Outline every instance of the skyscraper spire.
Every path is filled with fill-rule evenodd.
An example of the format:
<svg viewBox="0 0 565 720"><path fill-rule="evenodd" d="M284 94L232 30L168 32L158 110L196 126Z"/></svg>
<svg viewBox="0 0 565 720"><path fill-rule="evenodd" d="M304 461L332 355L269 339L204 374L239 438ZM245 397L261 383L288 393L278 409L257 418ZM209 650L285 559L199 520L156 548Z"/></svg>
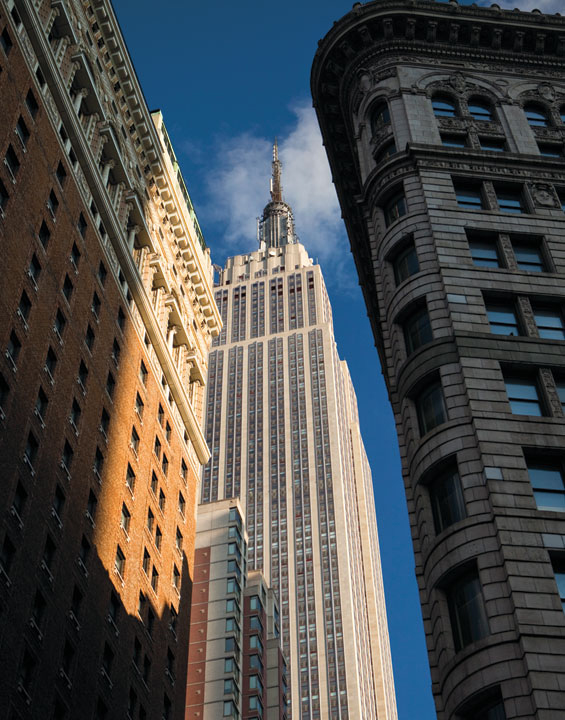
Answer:
<svg viewBox="0 0 565 720"><path fill-rule="evenodd" d="M291 208L282 198L282 188L281 175L282 165L278 156L278 143L275 137L273 148L272 173L270 184L270 192L271 200L265 207L258 226L258 239L261 249L280 247L284 245L297 243L298 239L294 232L294 220Z"/></svg>
<svg viewBox="0 0 565 720"><path fill-rule="evenodd" d="M282 202L282 195L281 172L282 165L278 157L278 143L276 137L273 148L272 174L271 183L271 202Z"/></svg>

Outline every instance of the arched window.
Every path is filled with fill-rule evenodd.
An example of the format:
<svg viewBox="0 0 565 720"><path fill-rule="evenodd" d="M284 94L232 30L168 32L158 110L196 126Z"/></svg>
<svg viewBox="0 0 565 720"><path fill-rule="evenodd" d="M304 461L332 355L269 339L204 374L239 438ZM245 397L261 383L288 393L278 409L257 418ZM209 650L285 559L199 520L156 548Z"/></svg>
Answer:
<svg viewBox="0 0 565 720"><path fill-rule="evenodd" d="M468 110L472 117L477 120L489 122L493 120L493 112L490 103L480 99L470 99L468 102Z"/></svg>
<svg viewBox="0 0 565 720"><path fill-rule="evenodd" d="M541 106L534 103L529 103L524 106L524 112L529 125L533 127L544 127L549 125L549 120L547 111Z"/></svg>
<svg viewBox="0 0 565 720"><path fill-rule="evenodd" d="M397 152L396 146L394 141L390 141L383 146L376 156L376 160L377 164L379 164L387 159Z"/></svg>
<svg viewBox="0 0 565 720"><path fill-rule="evenodd" d="M565 105L564 105L560 108L559 113L560 111L560 118L563 124L564 123L565 125Z"/></svg>
<svg viewBox="0 0 565 720"><path fill-rule="evenodd" d="M373 133L375 133L391 123L388 105L385 101L380 101L373 109L371 115L371 128Z"/></svg>
<svg viewBox="0 0 565 720"><path fill-rule="evenodd" d="M400 191L393 194L387 201L384 208L385 223L387 227L406 214L407 210L405 197L403 191Z"/></svg>
<svg viewBox="0 0 565 720"><path fill-rule="evenodd" d="M432 99L432 105L435 117L457 117L457 110L455 102L450 98L443 96L439 96Z"/></svg>

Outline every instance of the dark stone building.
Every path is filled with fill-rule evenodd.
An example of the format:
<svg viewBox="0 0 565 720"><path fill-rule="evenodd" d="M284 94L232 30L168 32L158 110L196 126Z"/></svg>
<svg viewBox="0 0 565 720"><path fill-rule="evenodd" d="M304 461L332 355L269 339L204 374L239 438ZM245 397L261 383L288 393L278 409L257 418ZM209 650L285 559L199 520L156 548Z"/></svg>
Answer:
<svg viewBox="0 0 565 720"><path fill-rule="evenodd" d="M565 716L565 322L563 308L565 293L565 18L452 3L386 1L357 4L320 42L312 70L313 97L356 262L396 420L436 706L440 720L523 718L556 720Z"/></svg>

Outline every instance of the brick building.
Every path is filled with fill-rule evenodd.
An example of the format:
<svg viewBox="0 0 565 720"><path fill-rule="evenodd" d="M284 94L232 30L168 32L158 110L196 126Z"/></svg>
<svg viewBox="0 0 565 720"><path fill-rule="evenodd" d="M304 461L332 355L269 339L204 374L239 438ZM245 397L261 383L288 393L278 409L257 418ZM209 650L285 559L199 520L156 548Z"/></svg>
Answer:
<svg viewBox="0 0 565 720"><path fill-rule="evenodd" d="M183 716L195 531L196 491L201 464L210 456L200 427L208 348L220 323L212 292L210 259L160 113L149 113L109 1L3 0L0 4L0 153L4 160L0 167L0 472L0 707L5 718L170 718Z"/></svg>
<svg viewBox="0 0 565 720"><path fill-rule="evenodd" d="M565 18L484 7L408 0L387 0L356 5L320 42L312 70L312 91L396 420L436 706L440 720L558 719L565 715L565 389L564 340L565 212Z"/></svg>

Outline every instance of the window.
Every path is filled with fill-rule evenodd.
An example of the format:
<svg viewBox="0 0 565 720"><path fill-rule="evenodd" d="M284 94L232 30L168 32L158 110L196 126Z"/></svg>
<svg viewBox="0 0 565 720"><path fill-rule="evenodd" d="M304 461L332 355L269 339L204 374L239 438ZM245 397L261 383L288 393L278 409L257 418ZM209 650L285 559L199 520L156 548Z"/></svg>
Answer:
<svg viewBox="0 0 565 720"><path fill-rule="evenodd" d="M157 494L158 484L158 480L156 475L154 471L152 473L151 482L150 484L151 490L156 497Z"/></svg>
<svg viewBox="0 0 565 720"><path fill-rule="evenodd" d="M565 416L565 381L559 381L555 383L557 392L561 405L562 410Z"/></svg>
<svg viewBox="0 0 565 720"><path fill-rule="evenodd" d="M552 563L556 582L562 608L565 613L565 563L564 558L560 557L552 559Z"/></svg>
<svg viewBox="0 0 565 720"><path fill-rule="evenodd" d="M562 106L559 111L560 115L561 122L565 124L565 106Z"/></svg>
<svg viewBox="0 0 565 720"><path fill-rule="evenodd" d="M163 513L165 510L166 498L164 493L162 489L160 489L159 492L159 498L158 502L159 506L159 508Z"/></svg>
<svg viewBox="0 0 565 720"><path fill-rule="evenodd" d="M96 292L94 292L92 302L91 309L93 313L97 320L99 319L100 310L101 306L101 302Z"/></svg>
<svg viewBox="0 0 565 720"><path fill-rule="evenodd" d="M440 96L432 99L432 106L435 117L456 117L457 113L456 109L456 105L454 101L446 97Z"/></svg>
<svg viewBox="0 0 565 720"><path fill-rule="evenodd" d="M118 574L123 578L125 570L125 565L126 561L125 556L119 544L117 547L115 559L115 569Z"/></svg>
<svg viewBox="0 0 565 720"><path fill-rule="evenodd" d="M230 635L230 637L225 638L225 652L233 652L235 651L237 647L237 643L234 637Z"/></svg>
<svg viewBox="0 0 565 720"><path fill-rule="evenodd" d="M506 390L512 413L516 414L536 416L542 416L543 414L540 396L535 379L523 378L505 378Z"/></svg>
<svg viewBox="0 0 565 720"><path fill-rule="evenodd" d="M449 147L463 148L467 147L467 135L445 134L441 134L441 140L443 145Z"/></svg>
<svg viewBox="0 0 565 720"><path fill-rule="evenodd" d="M181 459L180 473L181 477L185 482L186 484L187 479L188 469L187 465L184 459Z"/></svg>
<svg viewBox="0 0 565 720"><path fill-rule="evenodd" d="M81 408L78 402L74 398L73 400L69 417L69 420L75 431L77 430L80 421L81 413Z"/></svg>
<svg viewBox="0 0 565 720"><path fill-rule="evenodd" d="M258 675L253 675L249 676L249 689L254 690L258 690L261 694L263 691L263 686L261 681Z"/></svg>
<svg viewBox="0 0 565 720"><path fill-rule="evenodd" d="M477 571L474 567L448 585L446 593L455 648L457 652L471 643L479 640L489 634L489 626L483 599L481 586Z"/></svg>
<svg viewBox="0 0 565 720"><path fill-rule="evenodd" d="M4 51L5 54L8 55L13 45L10 35L6 26L0 35L0 45Z"/></svg>
<svg viewBox="0 0 565 720"><path fill-rule="evenodd" d="M105 643L102 660L102 666L108 675L111 673L114 657L114 653L110 647L107 643Z"/></svg>
<svg viewBox="0 0 565 720"><path fill-rule="evenodd" d="M562 311L548 308L539 308L534 307L533 310L536 323L540 337L546 339L565 340L565 325Z"/></svg>
<svg viewBox="0 0 565 720"><path fill-rule="evenodd" d="M559 144L543 143L538 143L538 147L540 154L546 157L561 158L563 154L563 146Z"/></svg>
<svg viewBox="0 0 565 720"><path fill-rule="evenodd" d="M420 432L422 436L447 421L447 415L441 382L435 382L421 392L417 397L416 404Z"/></svg>
<svg viewBox="0 0 565 720"><path fill-rule="evenodd" d="M165 453L163 454L162 465L162 470L164 475L167 477L169 464L168 459Z"/></svg>
<svg viewBox="0 0 565 720"><path fill-rule="evenodd" d="M155 544L158 551L162 550L161 549L162 541L162 532L159 526L157 525L155 536Z"/></svg>
<svg viewBox="0 0 565 720"><path fill-rule="evenodd" d="M150 564L151 566L150 559L150 555L146 548L144 548L144 551L142 565L143 570L147 576L149 576Z"/></svg>
<svg viewBox="0 0 565 720"><path fill-rule="evenodd" d="M545 127L549 125L548 112L541 106L534 103L527 103L524 107L524 112L529 125L533 127Z"/></svg>
<svg viewBox="0 0 565 720"><path fill-rule="evenodd" d="M517 336L521 334L517 315L514 306L510 303L505 304L504 303L487 303L486 307L487 315L492 333L496 334L512 336Z"/></svg>
<svg viewBox="0 0 565 720"><path fill-rule="evenodd" d="M159 423L162 427L164 423L164 412L163 408L161 404L159 404L158 411L158 419Z"/></svg>
<svg viewBox="0 0 565 720"><path fill-rule="evenodd" d="M15 365L17 362L21 348L21 343L15 331L12 331L10 335L8 343L6 352L7 356L12 362L15 369Z"/></svg>
<svg viewBox="0 0 565 720"><path fill-rule="evenodd" d="M106 281L107 275L107 271L105 266L103 262L101 261L100 260L98 271L98 279L102 286L104 286Z"/></svg>
<svg viewBox="0 0 565 720"><path fill-rule="evenodd" d="M79 366L78 377L78 382L84 393L85 389L88 376L88 369L82 360Z"/></svg>
<svg viewBox="0 0 565 720"><path fill-rule="evenodd" d="M24 453L24 458L32 468L38 453L39 444L32 432L29 432Z"/></svg>
<svg viewBox="0 0 565 720"><path fill-rule="evenodd" d="M49 348L47 354L44 368L50 379L53 383L53 377L57 363L57 358L52 348Z"/></svg>
<svg viewBox="0 0 565 720"><path fill-rule="evenodd" d="M151 586L154 592L157 593L158 589L159 579L159 574L155 566L153 566L151 577Z"/></svg>
<svg viewBox="0 0 565 720"><path fill-rule="evenodd" d="M5 535L4 540L0 554L0 566L4 570L5 574L9 576L13 563L15 556L16 550L14 545L10 539L8 535Z"/></svg>
<svg viewBox="0 0 565 720"><path fill-rule="evenodd" d="M512 213L521 213L525 212L521 191L520 189L504 188L495 188L498 206L500 211Z"/></svg>
<svg viewBox="0 0 565 720"><path fill-rule="evenodd" d="M3 419L3 414L1 410L5 403L9 393L10 387L8 383L0 372L0 419Z"/></svg>
<svg viewBox="0 0 565 720"><path fill-rule="evenodd" d="M165 436L168 443L170 444L172 432L172 430L170 425L167 421L165 429Z"/></svg>
<svg viewBox="0 0 565 720"><path fill-rule="evenodd" d="M51 190L47 200L46 206L50 213L53 220L54 221L59 204L58 200L53 190Z"/></svg>
<svg viewBox="0 0 565 720"><path fill-rule="evenodd" d="M176 564L173 564L173 587L178 590L180 590L180 584L181 586L180 577L180 572Z"/></svg>
<svg viewBox="0 0 565 720"><path fill-rule="evenodd" d="M177 526L176 531L176 549L180 552L182 551L183 545L183 536L181 532Z"/></svg>
<svg viewBox="0 0 565 720"><path fill-rule="evenodd" d="M506 720L506 715L504 709L504 705L499 687L494 688L488 688L483 692L480 693L478 698L473 698L470 702L465 704L464 708L457 712L457 717L463 720Z"/></svg>
<svg viewBox="0 0 565 720"><path fill-rule="evenodd" d="M472 117L476 120L488 122L492 121L493 119L492 109L489 103L479 100L472 99L468 101L468 110Z"/></svg>
<svg viewBox="0 0 565 720"><path fill-rule="evenodd" d="M35 253L32 256L28 270L28 276L31 280L36 289L41 272L41 266Z"/></svg>
<svg viewBox="0 0 565 720"><path fill-rule="evenodd" d="M179 512L184 519L185 516L185 510L186 504L185 499L182 493L183 492L179 492L178 503L178 508Z"/></svg>
<svg viewBox="0 0 565 720"><path fill-rule="evenodd" d="M407 210L405 198L404 194L401 192L393 195L384 205L384 213L385 223L387 227L406 214Z"/></svg>
<svg viewBox="0 0 565 720"><path fill-rule="evenodd" d="M87 227L87 223L85 218L82 212L79 215L79 216L77 224L77 228L80 234L84 239L85 236Z"/></svg>
<svg viewBox="0 0 565 720"><path fill-rule="evenodd" d="M36 627L41 628L43 624L44 619L47 605L46 601L43 595L40 590L37 590L34 598L34 602L32 607L32 611L31 615Z"/></svg>
<svg viewBox="0 0 565 720"><path fill-rule="evenodd" d="M18 314L23 321L27 328L27 320L28 320L32 305L30 300L27 294L24 289L21 296L18 307Z"/></svg>
<svg viewBox="0 0 565 720"><path fill-rule="evenodd" d="M254 669L263 670L263 664L258 654L252 654L249 658L249 664L250 668Z"/></svg>
<svg viewBox="0 0 565 720"><path fill-rule="evenodd" d="M49 242L50 236L50 232L45 222L43 221L38 233L39 240L44 248L46 248Z"/></svg>
<svg viewBox="0 0 565 720"><path fill-rule="evenodd" d="M21 142L22 148L26 148L28 142L30 137L30 134L26 124L22 117L20 116L17 122L15 130L16 134Z"/></svg>
<svg viewBox="0 0 565 720"><path fill-rule="evenodd" d="M261 602L259 596L255 595L250 597L250 610L255 611L260 611L262 608Z"/></svg>
<svg viewBox="0 0 565 720"><path fill-rule="evenodd" d="M93 522L96 515L97 505L97 498L93 491L90 489L87 505L87 517Z"/></svg>
<svg viewBox="0 0 565 720"><path fill-rule="evenodd" d="M393 266L396 283L398 285L411 276L419 272L419 266L418 257L414 245L411 244L400 252L393 261Z"/></svg>
<svg viewBox="0 0 565 720"><path fill-rule="evenodd" d="M239 713L235 704L232 700L224 701L223 706L223 717L228 717L239 718Z"/></svg>
<svg viewBox="0 0 565 720"><path fill-rule="evenodd" d="M104 457L102 453L98 447L96 449L93 467L94 472L100 477L103 467L104 461Z"/></svg>
<svg viewBox="0 0 565 720"><path fill-rule="evenodd" d="M62 464L68 473L71 467L74 455L74 451L71 446L67 440L65 440L62 456L62 461L61 459Z"/></svg>
<svg viewBox="0 0 565 720"><path fill-rule="evenodd" d="M110 421L110 417L106 409L103 409L101 414L100 429L104 436L107 436Z"/></svg>
<svg viewBox="0 0 565 720"><path fill-rule="evenodd" d="M68 275L65 275L65 278L62 289L63 294L66 300L70 303L71 298L73 290L73 284Z"/></svg>
<svg viewBox="0 0 565 720"><path fill-rule="evenodd" d="M386 102L379 102L372 111L371 116L371 125L372 133L375 134L384 127L390 124L390 111Z"/></svg>
<svg viewBox="0 0 565 720"><path fill-rule="evenodd" d="M495 239L491 241L485 240L475 240L469 239L469 246L474 265L481 267L489 267L493 268L502 266L498 250L498 245Z"/></svg>
<svg viewBox="0 0 565 720"><path fill-rule="evenodd" d="M28 494L24 487L20 481L18 481L14 495L12 505L12 509L20 518L23 514L27 500Z"/></svg>
<svg viewBox="0 0 565 720"><path fill-rule="evenodd" d="M58 338L61 343L62 341L62 337L66 324L66 320L61 310L57 310L56 316L55 317L53 329Z"/></svg>
<svg viewBox="0 0 565 720"><path fill-rule="evenodd" d="M31 89L27 93L25 101L28 111L33 119L35 118L39 109L39 107L33 92Z"/></svg>
<svg viewBox="0 0 565 720"><path fill-rule="evenodd" d="M151 508L148 509L147 522L147 526L148 530L152 533L154 525L154 515L151 509Z"/></svg>
<svg viewBox="0 0 565 720"><path fill-rule="evenodd" d="M130 464L128 463L126 474L126 485L132 493L134 492L136 476Z"/></svg>
<svg viewBox="0 0 565 720"><path fill-rule="evenodd" d="M59 162L55 172L57 180L58 180L59 184L61 187L64 185L67 175L66 171L62 162Z"/></svg>
<svg viewBox="0 0 565 720"><path fill-rule="evenodd" d="M111 356L113 361L116 366L117 367L118 367L121 350L120 346L116 339L114 339L112 348L112 352Z"/></svg>
<svg viewBox="0 0 565 720"><path fill-rule="evenodd" d="M74 241L71 250L70 261L74 268L75 272L78 272L78 266L81 258L81 254L76 244Z"/></svg>
<svg viewBox="0 0 565 720"><path fill-rule="evenodd" d="M421 307L410 314L404 323L404 334L407 352L409 356L420 347L432 341L433 337L428 311L426 307Z"/></svg>
<svg viewBox="0 0 565 720"><path fill-rule="evenodd" d="M548 461L535 458L527 459L527 465L530 482L532 486L537 507L540 510L548 510L565 512L565 483L562 464L557 461Z"/></svg>
<svg viewBox="0 0 565 720"><path fill-rule="evenodd" d="M52 503L52 509L55 513L57 521L61 524L61 519L66 499L65 495L63 491L59 485L57 485L53 498Z"/></svg>
<svg viewBox="0 0 565 720"><path fill-rule="evenodd" d="M468 209L481 209L483 206L482 192L480 186L465 185L460 183L454 184L457 203L460 207Z"/></svg>
<svg viewBox="0 0 565 720"><path fill-rule="evenodd" d="M524 244L514 243L513 248L516 261L519 269L531 272L542 272L546 271L546 264L540 247L529 244L528 245Z"/></svg>
<svg viewBox="0 0 565 720"><path fill-rule="evenodd" d="M112 399L114 394L116 382L114 377L112 373L110 372L109 372L107 377L106 386L106 391L111 400Z"/></svg>
<svg viewBox="0 0 565 720"><path fill-rule="evenodd" d="M141 361L140 367L139 378L142 384L145 386L147 382L148 371L143 361Z"/></svg>
<svg viewBox="0 0 565 720"><path fill-rule="evenodd" d="M125 325L125 315L121 307L118 309L118 313L117 320L118 326L123 332Z"/></svg>
<svg viewBox="0 0 565 720"><path fill-rule="evenodd" d="M460 478L456 468L445 472L440 472L439 476L431 481L428 487L429 494L436 535L440 533L448 527L462 520L466 517L466 512L464 498Z"/></svg>
<svg viewBox="0 0 565 720"><path fill-rule="evenodd" d="M9 194L3 182L0 179L0 217L4 217L4 211L7 203L9 199Z"/></svg>
<svg viewBox="0 0 565 720"><path fill-rule="evenodd" d="M499 152L503 152L507 149L505 140L504 139L485 137L479 137L479 141L481 149L486 151Z"/></svg>
<svg viewBox="0 0 565 720"><path fill-rule="evenodd" d="M89 351L91 351L93 347L95 338L95 335L93 330L89 323L88 325L85 336L85 343Z"/></svg>
<svg viewBox="0 0 565 720"><path fill-rule="evenodd" d="M17 174L20 167L20 163L18 158L11 144L7 148L6 154L4 159L4 163L10 175L13 182L14 182Z"/></svg>
<svg viewBox="0 0 565 720"><path fill-rule="evenodd" d="M158 437L155 437L154 448L154 452L157 458L161 459L161 445L160 441Z"/></svg>
<svg viewBox="0 0 565 720"><path fill-rule="evenodd" d="M378 152L376 156L376 163L379 164L383 162L398 152L394 141L390 141L383 146Z"/></svg>
<svg viewBox="0 0 565 720"><path fill-rule="evenodd" d="M122 503L121 515L120 524L121 527L127 535L129 531L130 522L131 518L131 515L125 503Z"/></svg>
<svg viewBox="0 0 565 720"><path fill-rule="evenodd" d="M144 404L139 394L139 393L136 394L135 405L135 410L140 420L144 419L143 418Z"/></svg>

